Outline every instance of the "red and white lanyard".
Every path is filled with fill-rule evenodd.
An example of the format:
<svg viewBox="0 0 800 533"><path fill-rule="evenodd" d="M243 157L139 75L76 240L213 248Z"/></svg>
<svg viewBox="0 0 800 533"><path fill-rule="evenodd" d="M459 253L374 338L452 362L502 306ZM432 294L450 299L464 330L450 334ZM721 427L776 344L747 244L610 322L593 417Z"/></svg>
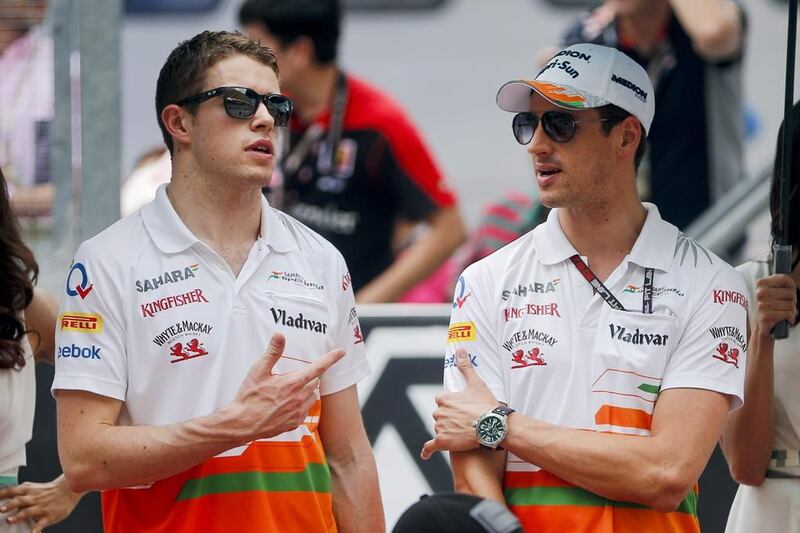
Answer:
<svg viewBox="0 0 800 533"><path fill-rule="evenodd" d="M581 258L577 253L569 258L578 270L592 287L608 305L615 309L622 311L628 311L621 303L601 281L597 277ZM654 277L654 270L646 267L644 275L642 306L642 314L652 314L653 281Z"/></svg>

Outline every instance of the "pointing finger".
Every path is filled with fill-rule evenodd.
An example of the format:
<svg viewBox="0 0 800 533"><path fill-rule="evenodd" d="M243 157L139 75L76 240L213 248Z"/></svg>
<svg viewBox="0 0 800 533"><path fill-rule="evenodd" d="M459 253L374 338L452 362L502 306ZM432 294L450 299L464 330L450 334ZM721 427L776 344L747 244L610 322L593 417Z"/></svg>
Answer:
<svg viewBox="0 0 800 533"><path fill-rule="evenodd" d="M343 357L346 353L344 349L339 348L329 352L324 356L310 365L302 371L303 383L308 383L314 379L322 376L329 368Z"/></svg>

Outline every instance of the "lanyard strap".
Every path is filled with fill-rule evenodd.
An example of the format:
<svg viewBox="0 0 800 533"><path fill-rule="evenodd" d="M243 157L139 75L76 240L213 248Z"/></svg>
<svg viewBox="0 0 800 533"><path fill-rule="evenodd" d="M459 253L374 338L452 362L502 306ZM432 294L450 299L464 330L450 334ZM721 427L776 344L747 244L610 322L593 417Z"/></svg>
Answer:
<svg viewBox="0 0 800 533"><path fill-rule="evenodd" d="M328 174L333 169L337 149L344 129L344 119L348 98L347 82L346 77L342 71L338 71L335 88L329 129L325 144L320 151L319 168L321 173ZM324 133L324 129L319 124L315 123L308 127L295 147L291 147L290 135L286 136L283 153L287 154L282 159L282 169L285 176L290 176L295 174L306 157L311 147Z"/></svg>
<svg viewBox="0 0 800 533"><path fill-rule="evenodd" d="M623 311L627 311L621 303L601 281L597 277L581 258L577 253L569 258L578 270L592 287L611 308ZM642 314L652 314L653 283L654 275L654 270L651 268L645 268L644 279L642 305Z"/></svg>

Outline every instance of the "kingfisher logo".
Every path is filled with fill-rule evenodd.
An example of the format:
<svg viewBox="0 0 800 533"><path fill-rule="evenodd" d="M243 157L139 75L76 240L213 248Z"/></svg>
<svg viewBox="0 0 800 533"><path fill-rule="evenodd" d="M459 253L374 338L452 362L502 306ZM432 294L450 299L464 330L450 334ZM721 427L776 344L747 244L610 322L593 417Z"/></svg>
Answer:
<svg viewBox="0 0 800 533"><path fill-rule="evenodd" d="M452 304L453 309L461 309L471 295L471 291L465 294L466 288L466 283L464 277L460 275L458 282L458 294L456 295Z"/></svg>
<svg viewBox="0 0 800 533"><path fill-rule="evenodd" d="M66 292L69 297L79 296L82 300L86 298L93 289L93 284L90 284L85 266L82 263L78 262L72 264L66 282Z"/></svg>
<svg viewBox="0 0 800 533"><path fill-rule="evenodd" d="M547 283L535 282L530 282L526 284L519 284L515 287L508 289L504 289L501 294L504 301L508 301L512 296L526 297L535 294L543 294L555 292L560 283L560 278L556 278Z"/></svg>
<svg viewBox="0 0 800 533"><path fill-rule="evenodd" d="M747 311L748 309L748 299L741 293L731 290L715 289L713 292L713 303L723 305L726 303L735 303L741 306Z"/></svg>
<svg viewBox="0 0 800 533"><path fill-rule="evenodd" d="M89 313L68 312L61 315L59 318L60 327L61 331L71 331L81 333L88 333L92 334L101 333L103 328L103 319L101 315Z"/></svg>
<svg viewBox="0 0 800 533"><path fill-rule="evenodd" d="M275 308L274 307L270 309L275 323L284 326L325 334L327 331L327 324L323 323L323 322L311 319L305 317L302 312L295 316L287 315L286 310Z"/></svg>
<svg viewBox="0 0 800 533"><path fill-rule="evenodd" d="M735 348L730 348L728 344L723 342L719 344L715 353L711 356L726 363L734 365L735 368L739 368L738 362L738 358L740 353L739 349Z"/></svg>
<svg viewBox="0 0 800 533"><path fill-rule="evenodd" d="M613 324L609 324L611 338L617 340L627 343L637 345L666 345L669 335L665 334L651 333L641 333L638 327L632 332L628 330L625 326L620 326Z"/></svg>
<svg viewBox="0 0 800 533"><path fill-rule="evenodd" d="M159 312L186 305L197 303L209 303L203 294L202 289L196 289L188 292L163 298L149 303L141 304L142 317L153 317Z"/></svg>
<svg viewBox="0 0 800 533"><path fill-rule="evenodd" d="M648 97L648 93L632 82L624 78L618 76L612 73L612 81L625 87L629 89L633 92L637 99L643 102L646 102Z"/></svg>
<svg viewBox="0 0 800 533"><path fill-rule="evenodd" d="M471 342L477 340L477 332L473 322L458 322L450 325L448 332L448 344L456 342Z"/></svg>
<svg viewBox="0 0 800 533"><path fill-rule="evenodd" d="M165 271L157 277L146 278L135 282L136 287L136 291L140 293L158 289L163 285L184 281L196 277L196 273L199 268L199 264L192 264L181 269L177 269L170 271Z"/></svg>
<svg viewBox="0 0 800 533"><path fill-rule="evenodd" d="M100 351L101 353L101 348L93 345L85 347L74 344L66 346L59 346L57 349L57 358L95 359L100 360L101 358Z"/></svg>
<svg viewBox="0 0 800 533"><path fill-rule="evenodd" d="M558 304L554 303L540 305L534 304L528 304L518 307L512 307L503 309L503 315L506 322L513 319L520 319L528 315L547 316L553 316L561 318L558 308Z"/></svg>

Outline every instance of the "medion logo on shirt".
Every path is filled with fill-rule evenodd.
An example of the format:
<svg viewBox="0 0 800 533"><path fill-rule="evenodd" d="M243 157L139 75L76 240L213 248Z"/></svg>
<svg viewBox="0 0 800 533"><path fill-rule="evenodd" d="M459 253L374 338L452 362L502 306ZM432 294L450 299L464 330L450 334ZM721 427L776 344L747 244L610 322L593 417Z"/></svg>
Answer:
<svg viewBox="0 0 800 533"><path fill-rule="evenodd" d="M209 303L203 294L202 289L196 289L184 293L166 297L149 303L141 304L142 317L154 317L156 313L176 307L197 303Z"/></svg>
<svg viewBox="0 0 800 533"><path fill-rule="evenodd" d="M632 332L628 330L625 326L620 326L613 324L609 324L610 332L612 339L616 339L628 343L636 345L666 345L669 335L665 334L651 333L641 333L638 327Z"/></svg>
<svg viewBox="0 0 800 533"><path fill-rule="evenodd" d="M199 264L192 264L182 269L178 269L164 272L157 277L154 277L135 281L137 292L146 292L158 289L160 286L186 280L196 277L195 273L199 268Z"/></svg>
<svg viewBox="0 0 800 533"><path fill-rule="evenodd" d="M311 331L323 334L327 332L327 324L311 319L305 317L302 312L294 316L288 315L286 311L282 309L278 309L274 308L270 308L273 318L276 324L280 324L284 326Z"/></svg>

